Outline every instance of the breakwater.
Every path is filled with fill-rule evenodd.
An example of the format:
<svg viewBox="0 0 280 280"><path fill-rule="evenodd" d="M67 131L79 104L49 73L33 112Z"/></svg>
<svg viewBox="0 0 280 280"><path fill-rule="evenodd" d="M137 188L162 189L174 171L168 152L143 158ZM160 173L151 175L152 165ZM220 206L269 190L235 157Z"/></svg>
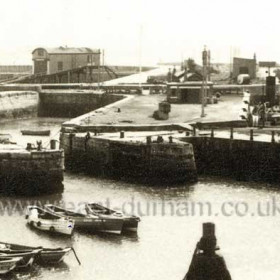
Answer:
<svg viewBox="0 0 280 280"><path fill-rule="evenodd" d="M237 180L246 181L255 181L276 182L280 182L280 164L280 144L275 142L271 143L267 142L220 138L212 137L185 137L183 140L193 145L195 158L198 171L199 174L203 174L225 176L233 178Z"/></svg>

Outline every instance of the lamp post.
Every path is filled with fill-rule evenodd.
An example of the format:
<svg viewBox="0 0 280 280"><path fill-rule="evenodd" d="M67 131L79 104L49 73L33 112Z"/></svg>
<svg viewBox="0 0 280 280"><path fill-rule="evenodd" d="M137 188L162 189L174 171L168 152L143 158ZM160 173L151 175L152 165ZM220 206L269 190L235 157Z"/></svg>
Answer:
<svg viewBox="0 0 280 280"><path fill-rule="evenodd" d="M207 92L207 74L208 58L210 57L206 49L206 45L202 53L203 71L202 87L201 90L201 117L205 117L205 109L204 111L205 103L205 96Z"/></svg>

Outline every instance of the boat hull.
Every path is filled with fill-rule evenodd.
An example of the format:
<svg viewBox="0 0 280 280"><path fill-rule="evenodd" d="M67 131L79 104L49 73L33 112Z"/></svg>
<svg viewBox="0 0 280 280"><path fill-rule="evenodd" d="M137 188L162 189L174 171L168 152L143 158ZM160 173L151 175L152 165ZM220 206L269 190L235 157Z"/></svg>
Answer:
<svg viewBox="0 0 280 280"><path fill-rule="evenodd" d="M46 263L44 264L51 263L58 263L62 261L63 259L72 249L71 247L61 248L52 248L34 247L16 244L15 244L0 242L0 248L4 249L4 248L16 251L29 250L38 250L39 248L40 252L35 256L35 263Z"/></svg>
<svg viewBox="0 0 280 280"><path fill-rule="evenodd" d="M22 268L31 267L34 261L36 256L43 250L41 249L37 249L32 251L26 252L22 251L24 252L17 251L19 252L13 251L8 252L2 251L0 251L0 262L1 260L1 259L9 257L16 258L21 258L21 259L17 264L17 268Z"/></svg>
<svg viewBox="0 0 280 280"><path fill-rule="evenodd" d="M17 264L21 259L22 258L7 258L7 257L0 260L0 275L4 275L8 273L16 268Z"/></svg>

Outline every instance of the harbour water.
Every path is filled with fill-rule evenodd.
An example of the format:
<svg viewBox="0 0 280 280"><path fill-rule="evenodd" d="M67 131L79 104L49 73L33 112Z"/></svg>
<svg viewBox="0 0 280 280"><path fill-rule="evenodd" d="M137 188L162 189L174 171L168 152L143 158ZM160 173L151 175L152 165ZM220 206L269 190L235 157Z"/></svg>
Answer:
<svg viewBox="0 0 280 280"><path fill-rule="evenodd" d="M188 269L194 248L201 235L203 222L210 221L216 223L216 233L219 245L233 279L237 280L252 279L263 279L278 280L280 259L278 248L280 240L280 192L277 187L259 183L247 183L212 177L201 177L197 183L166 188L146 186L135 183L121 182L103 178L96 178L85 175L65 172L64 193L38 197L0 197L0 241L52 247L73 246L83 265L79 266L72 253L65 258L65 263L55 267L35 267L30 271L12 274L9 279L62 279L131 280L157 279L168 280L179 280L183 278ZM33 203L61 203L69 207L81 210L85 202L98 202L141 216L141 220L137 235L94 235L76 232L71 238L52 236L27 228L24 216L24 206ZM1 133L10 133L15 141L24 146L29 142L35 143L40 137L20 136L20 130L29 128L52 129L51 137L58 138L60 126L64 119L39 118L35 119L0 122ZM43 147L49 143L49 137L42 137Z"/></svg>

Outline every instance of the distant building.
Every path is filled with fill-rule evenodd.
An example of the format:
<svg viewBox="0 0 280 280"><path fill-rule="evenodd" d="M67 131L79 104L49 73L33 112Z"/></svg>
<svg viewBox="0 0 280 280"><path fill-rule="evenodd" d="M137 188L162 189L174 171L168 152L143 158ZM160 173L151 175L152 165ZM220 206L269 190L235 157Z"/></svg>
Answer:
<svg viewBox="0 0 280 280"><path fill-rule="evenodd" d="M32 52L33 68L33 74L51 74L63 71L77 68L89 65L93 65L97 66L100 65L100 49L80 48L76 48L61 47L57 48L37 48Z"/></svg>
<svg viewBox="0 0 280 280"><path fill-rule="evenodd" d="M263 67L270 68L276 67L277 65L275 61L259 61L259 67Z"/></svg>
<svg viewBox="0 0 280 280"><path fill-rule="evenodd" d="M233 60L233 68L232 77L233 79L237 79L238 75L243 74L249 74L250 78L252 79L256 78L257 63L256 62L256 56L255 54L253 59L244 58L240 58L234 57Z"/></svg>

